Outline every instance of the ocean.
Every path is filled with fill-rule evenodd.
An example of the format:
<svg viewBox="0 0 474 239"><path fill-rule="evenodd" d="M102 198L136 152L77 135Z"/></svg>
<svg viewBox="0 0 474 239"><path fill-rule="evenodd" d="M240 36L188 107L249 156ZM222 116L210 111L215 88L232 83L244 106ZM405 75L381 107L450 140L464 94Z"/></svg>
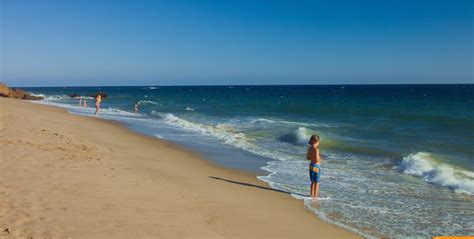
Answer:
<svg viewBox="0 0 474 239"><path fill-rule="evenodd" d="M209 159L224 166L256 173L259 179L268 183L271 187L291 193L305 208L324 220L350 230L368 238L428 238L435 235L474 235L474 85L466 85L319 85L297 86L147 86L125 87L40 87L23 89L45 96L45 100L36 102L65 108L75 114L94 116L94 99L86 97L89 108L79 107L79 100L66 96L74 93L86 96L100 91L108 93L108 98L103 100L101 113L98 117L121 122L132 130L182 145L203 154ZM322 170L320 196L326 199L315 202L300 196L309 194L308 163L305 159L308 138L313 134L321 135ZM139 103L139 112L133 112L134 102Z"/></svg>

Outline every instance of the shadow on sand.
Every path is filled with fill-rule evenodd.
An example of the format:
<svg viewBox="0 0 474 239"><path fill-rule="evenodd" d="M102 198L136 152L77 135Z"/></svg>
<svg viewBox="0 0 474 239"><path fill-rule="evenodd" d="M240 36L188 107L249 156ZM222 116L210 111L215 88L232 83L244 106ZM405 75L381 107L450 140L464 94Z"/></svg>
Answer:
<svg viewBox="0 0 474 239"><path fill-rule="evenodd" d="M213 176L209 176L209 178L213 178L212 179L224 181L230 183L241 185L241 186L252 187L265 190L277 192L291 195L291 194L300 196L305 197L309 196L296 193L294 193L282 190L272 188L248 183L236 181L231 180Z"/></svg>

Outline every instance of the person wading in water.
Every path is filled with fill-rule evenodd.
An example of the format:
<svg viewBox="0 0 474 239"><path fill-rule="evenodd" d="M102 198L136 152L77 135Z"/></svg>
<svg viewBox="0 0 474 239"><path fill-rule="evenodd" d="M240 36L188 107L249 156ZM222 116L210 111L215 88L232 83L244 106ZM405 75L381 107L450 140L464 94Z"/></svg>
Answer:
<svg viewBox="0 0 474 239"><path fill-rule="evenodd" d="M321 158L319 152L320 137L317 135L312 135L308 143L310 144L307 151L306 159L310 161L309 170L309 174L311 182L311 197L313 198L317 198L317 197L319 186L321 171L320 165L321 161Z"/></svg>

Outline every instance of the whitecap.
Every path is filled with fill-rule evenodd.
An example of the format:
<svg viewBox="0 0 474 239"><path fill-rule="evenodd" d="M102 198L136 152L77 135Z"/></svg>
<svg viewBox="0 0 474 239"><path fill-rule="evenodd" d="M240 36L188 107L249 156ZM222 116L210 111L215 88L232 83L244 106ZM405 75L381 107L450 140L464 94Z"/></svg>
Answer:
<svg viewBox="0 0 474 239"><path fill-rule="evenodd" d="M70 97L66 95L48 95L44 97L44 100L49 101L54 101L66 99L70 99Z"/></svg>
<svg viewBox="0 0 474 239"><path fill-rule="evenodd" d="M253 124L262 122L269 123L275 123L276 121L264 118L257 118L259 119L254 119L249 122Z"/></svg>
<svg viewBox="0 0 474 239"><path fill-rule="evenodd" d="M429 152L418 152L404 157L399 166L403 173L421 178L426 182L450 188L457 193L463 193L471 195L474 195L474 179L471 177L474 173L446 164L438 163Z"/></svg>
<svg viewBox="0 0 474 239"><path fill-rule="evenodd" d="M138 101L138 105L145 104L151 104L160 106L161 104L157 102L153 101L145 100L140 100L142 101Z"/></svg>
<svg viewBox="0 0 474 239"><path fill-rule="evenodd" d="M334 125L332 125L321 123L310 123L294 121L289 121L277 119L257 118L256 119L252 119L251 118L250 123L254 124L257 123L262 123L279 124L283 124L299 126L306 127L338 127Z"/></svg>
<svg viewBox="0 0 474 239"><path fill-rule="evenodd" d="M297 127L299 128L290 133L281 135L279 138L280 141L288 143L304 145L308 141L312 134L311 130L307 128L303 127Z"/></svg>
<svg viewBox="0 0 474 239"><path fill-rule="evenodd" d="M43 94L36 94L32 93L29 95L36 97L42 97L43 99L47 97Z"/></svg>
<svg viewBox="0 0 474 239"><path fill-rule="evenodd" d="M296 125L310 127L337 127L337 126L325 124L323 123L306 123L302 122L288 121L278 121L281 123L285 124Z"/></svg>

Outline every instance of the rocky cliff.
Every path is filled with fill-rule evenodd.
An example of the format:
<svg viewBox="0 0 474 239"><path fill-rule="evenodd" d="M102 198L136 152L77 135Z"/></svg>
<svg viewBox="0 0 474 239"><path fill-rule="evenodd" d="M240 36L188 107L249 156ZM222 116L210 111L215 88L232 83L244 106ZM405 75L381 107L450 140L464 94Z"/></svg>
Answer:
<svg viewBox="0 0 474 239"><path fill-rule="evenodd" d="M36 96L30 93L20 89L16 89L10 88L5 84L1 82L0 83L0 96L3 97L13 98L31 100L42 100L43 98L44 97Z"/></svg>

